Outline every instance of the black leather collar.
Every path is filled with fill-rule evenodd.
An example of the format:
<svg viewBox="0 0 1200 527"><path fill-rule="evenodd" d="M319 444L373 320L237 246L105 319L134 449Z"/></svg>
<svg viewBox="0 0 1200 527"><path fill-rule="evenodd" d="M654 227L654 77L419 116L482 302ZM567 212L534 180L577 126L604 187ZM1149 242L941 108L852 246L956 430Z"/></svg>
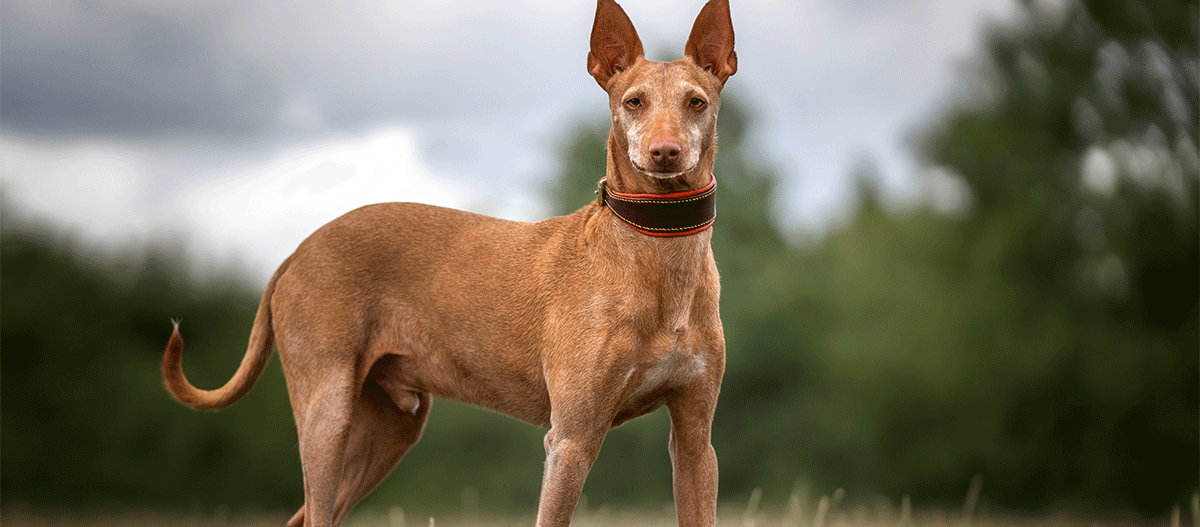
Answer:
<svg viewBox="0 0 1200 527"><path fill-rule="evenodd" d="M698 190L664 194L631 194L616 192L606 188L606 179L601 179L597 186L597 202L601 207L608 206L616 216L638 232L652 236L683 236L698 233L712 226L715 219L715 201L716 181L714 176L708 186Z"/></svg>

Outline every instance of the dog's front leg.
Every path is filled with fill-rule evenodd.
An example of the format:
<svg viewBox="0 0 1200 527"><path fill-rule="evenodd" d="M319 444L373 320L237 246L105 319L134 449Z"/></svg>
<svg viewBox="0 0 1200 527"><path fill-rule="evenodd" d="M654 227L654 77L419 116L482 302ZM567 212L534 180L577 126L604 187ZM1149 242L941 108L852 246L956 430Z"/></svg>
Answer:
<svg viewBox="0 0 1200 527"><path fill-rule="evenodd" d="M559 527L569 525L572 514L579 498L587 476L599 452L607 427L598 428L592 423L583 424L578 415L562 419L552 419L552 427L545 437L546 460L536 527Z"/></svg>
<svg viewBox="0 0 1200 527"><path fill-rule="evenodd" d="M712 527L715 523L718 480L717 458L711 443L711 425L715 409L716 397L715 390L694 389L667 404L672 423L669 446L673 469L674 498L679 527Z"/></svg>

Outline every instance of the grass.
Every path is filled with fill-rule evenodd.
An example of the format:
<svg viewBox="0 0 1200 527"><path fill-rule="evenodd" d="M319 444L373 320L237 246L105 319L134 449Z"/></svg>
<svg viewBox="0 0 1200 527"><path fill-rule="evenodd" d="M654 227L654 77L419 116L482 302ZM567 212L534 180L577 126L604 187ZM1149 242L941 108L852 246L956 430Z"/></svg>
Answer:
<svg viewBox="0 0 1200 527"><path fill-rule="evenodd" d="M1200 527L1200 492L1193 494L1187 515L1177 505L1166 518L1149 519L1129 517L1088 518L1066 514L1032 517L1008 515L979 514L981 486L977 479L971 486L960 510L915 510L906 495L897 508L890 501L881 499L849 506L843 503L846 494L840 489L831 495L809 499L807 487L799 486L790 494L787 505L781 510L771 511L760 510L762 491L756 488L746 504L725 504L718 512L718 527L1124 527L1129 526ZM139 526L178 526L199 527L236 525L249 527L282 525L290 516L290 512L232 514L221 508L210 514L182 514L157 511L114 512L36 511L6 504L0 514L0 524L10 527L36 527L66 525L86 527ZM418 518L410 517L398 506L385 510L359 509L342 524L346 527L527 527L534 524L534 515L491 515L469 514L456 517ZM637 510L615 509L608 506L589 508L585 496L576 511L572 525L578 527L667 527L676 525L673 506L669 503L657 510Z"/></svg>

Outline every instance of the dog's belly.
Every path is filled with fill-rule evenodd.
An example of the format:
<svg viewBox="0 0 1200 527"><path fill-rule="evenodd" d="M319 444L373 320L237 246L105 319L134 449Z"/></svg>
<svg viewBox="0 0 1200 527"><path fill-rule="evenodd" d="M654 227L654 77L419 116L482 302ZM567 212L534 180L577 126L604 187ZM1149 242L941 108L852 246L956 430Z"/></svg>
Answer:
<svg viewBox="0 0 1200 527"><path fill-rule="evenodd" d="M537 426L549 426L550 409L549 396L542 377L531 373L531 369L522 363L512 361L513 354L506 355L510 360L488 361L474 360L484 355L477 352L469 353L416 349L396 349L379 357L367 379L378 384L388 393L399 408L415 412L416 393L429 393L436 397L469 404L491 410Z"/></svg>
<svg viewBox="0 0 1200 527"><path fill-rule="evenodd" d="M542 376L520 364L461 364L459 354L433 353L386 354L379 359L368 378L381 386L401 409L415 412L417 408L417 393L427 392L437 397L475 405L537 426L550 427L551 408L549 395ZM595 384L612 386L615 392L625 394L623 400L617 400L612 427L661 408L676 389L686 385L705 373L707 366L701 355L688 351L677 349L662 354L657 360L633 365L628 368L610 372L609 381Z"/></svg>

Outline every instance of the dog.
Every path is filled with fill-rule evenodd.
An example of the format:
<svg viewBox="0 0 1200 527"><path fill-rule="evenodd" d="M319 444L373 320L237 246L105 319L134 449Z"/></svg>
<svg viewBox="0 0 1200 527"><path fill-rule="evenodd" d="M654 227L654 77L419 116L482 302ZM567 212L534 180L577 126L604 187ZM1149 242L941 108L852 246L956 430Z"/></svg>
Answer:
<svg viewBox="0 0 1200 527"><path fill-rule="evenodd" d="M607 164L595 201L568 215L529 224L422 204L388 203L360 207L319 228L276 270L263 293L244 357L235 375L219 390L200 390L189 384L181 369L183 342L176 323L162 361L165 388L182 404L201 411L229 407L250 390L277 346L298 433L305 502L287 526L337 526L357 502L381 482L422 434L434 396L469 403L548 429L544 442L546 456L536 526L568 526L585 480L608 430L666 405L671 421L669 446L678 523L687 527L714 525L719 467L709 437L725 364L725 346L719 311L719 278L711 247L715 189L716 125L722 87L738 69L728 0L710 0L696 18L681 60L665 63L646 60L636 30L622 8L612 0L598 0L587 60L587 71L608 94L613 123L607 142Z"/></svg>

